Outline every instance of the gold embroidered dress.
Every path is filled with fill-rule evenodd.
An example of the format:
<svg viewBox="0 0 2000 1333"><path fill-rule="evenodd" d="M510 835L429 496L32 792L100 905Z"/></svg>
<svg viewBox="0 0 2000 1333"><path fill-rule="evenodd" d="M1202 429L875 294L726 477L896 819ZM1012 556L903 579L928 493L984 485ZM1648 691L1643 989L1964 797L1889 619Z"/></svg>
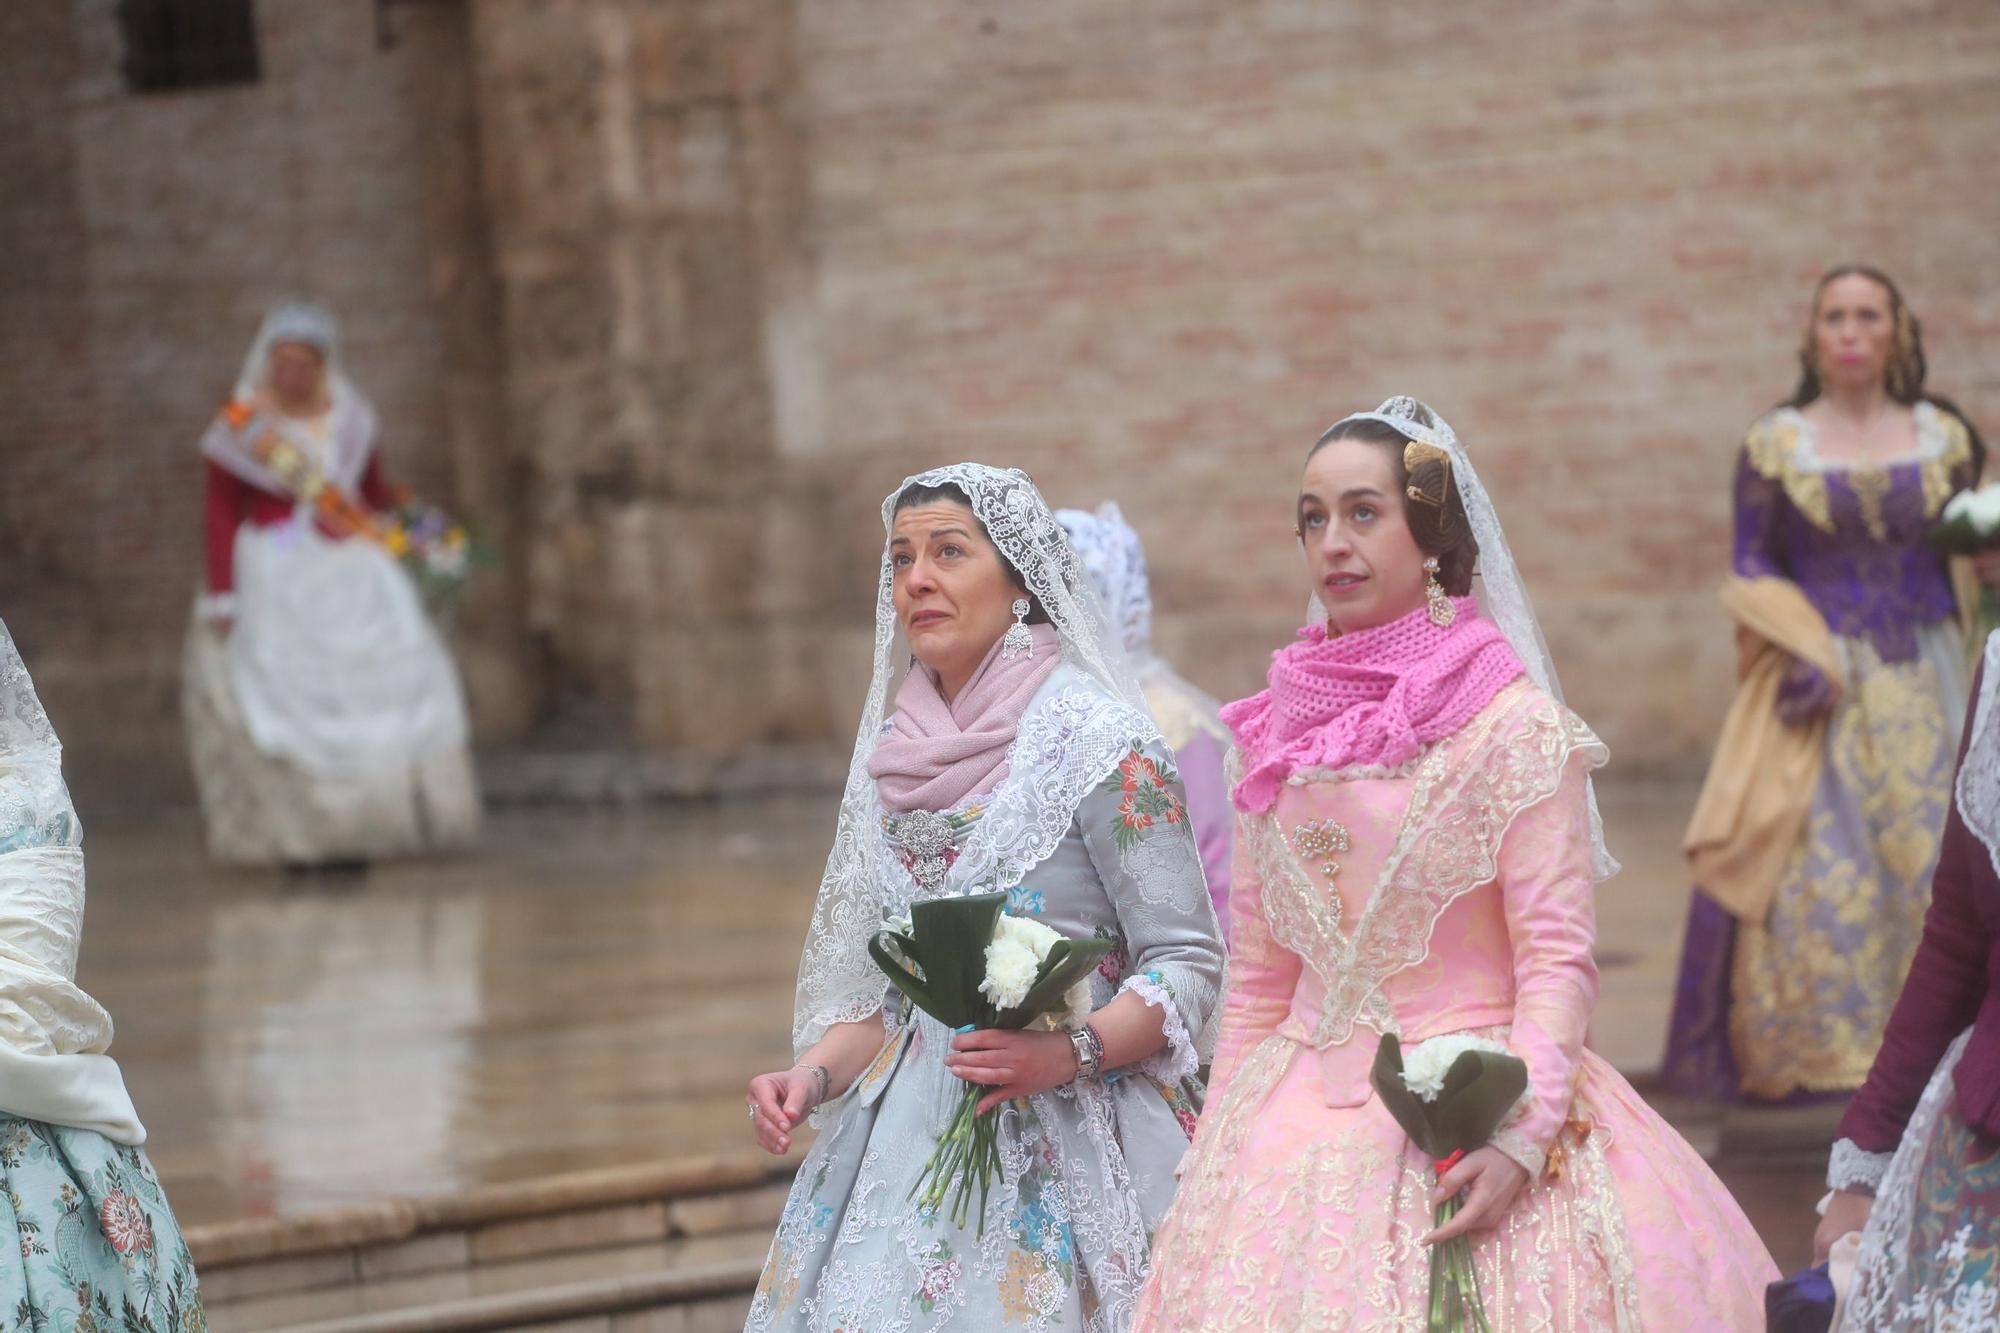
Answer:
<svg viewBox="0 0 2000 1333"><path fill-rule="evenodd" d="M1845 677L1826 724L1823 762L1805 825L1760 916L1739 920L1698 890L1691 911L1663 1076L1676 1091L1695 1096L1779 1098L1849 1092L1863 1083L1917 944L1950 797L1952 764L1965 704L1966 655L1952 579L1924 536L1952 495L1974 480L1973 451L1963 421L1926 401L1915 405L1918 448L1901 460L1847 466L1820 458L1808 419L1791 407L1772 412L1752 427L1738 465L1733 573L1744 579L1784 579L1795 584L1826 622ZM1786 683L1794 694L1827 688L1814 674Z"/></svg>
<svg viewBox="0 0 2000 1333"><path fill-rule="evenodd" d="M1744 1216L1699 1158L1584 1041L1596 999L1591 822L1585 780L1607 751L1582 722L1525 679L1503 688L1472 720L1398 769L1297 770L1266 814L1238 813L1231 974L1207 1107L1175 1204L1159 1233L1135 1328L1162 1330L1423 1330L1427 1310L1433 1169L1373 1093L1368 1074L1382 1033L1397 1032L1407 1047L1451 1032L1499 1037L1530 1066L1530 1094L1492 1143L1528 1170L1530 1182L1498 1229L1476 1239L1474 1263L1495 1330L1743 1329L1761 1327L1763 1289L1778 1273Z"/></svg>

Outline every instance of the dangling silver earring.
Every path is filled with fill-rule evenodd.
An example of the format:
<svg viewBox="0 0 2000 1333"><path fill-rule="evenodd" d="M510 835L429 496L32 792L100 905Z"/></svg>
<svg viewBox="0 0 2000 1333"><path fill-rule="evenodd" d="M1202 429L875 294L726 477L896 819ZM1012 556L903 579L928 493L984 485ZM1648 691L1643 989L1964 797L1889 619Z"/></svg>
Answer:
<svg viewBox="0 0 2000 1333"><path fill-rule="evenodd" d="M1428 605L1428 617L1433 624L1441 628L1446 628L1453 624L1456 616L1456 607L1438 581L1437 576L1440 570L1440 563L1436 557L1426 558L1423 567L1427 576L1425 591Z"/></svg>
<svg viewBox="0 0 2000 1333"><path fill-rule="evenodd" d="M1032 633L1026 623L1026 619L1032 608L1030 601L1024 598L1016 598L1010 608L1017 621L1006 631L1002 641L1002 660L1011 660L1024 655L1032 660L1034 644Z"/></svg>

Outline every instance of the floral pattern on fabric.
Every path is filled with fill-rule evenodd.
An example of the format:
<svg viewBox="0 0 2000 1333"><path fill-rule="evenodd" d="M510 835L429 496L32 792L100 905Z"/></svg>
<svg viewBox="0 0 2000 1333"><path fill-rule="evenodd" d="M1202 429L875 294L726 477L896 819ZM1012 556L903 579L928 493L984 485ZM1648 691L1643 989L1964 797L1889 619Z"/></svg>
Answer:
<svg viewBox="0 0 2000 1333"><path fill-rule="evenodd" d="M1969 1044L1970 1033L1958 1036L1941 1060L1914 1111L1881 1186L1863 1236L1842 1328L1881 1333L1972 1333L2000 1326L2000 1146L1970 1130L1960 1114L1953 1075Z"/></svg>
<svg viewBox="0 0 2000 1333"><path fill-rule="evenodd" d="M1157 762L1136 746L1105 780L1101 790L1118 794L1119 800L1112 827L1119 851L1129 852L1157 820L1171 826L1186 822L1186 807L1175 787L1181 779L1170 762L1163 759Z"/></svg>
<svg viewBox="0 0 2000 1333"><path fill-rule="evenodd" d="M93 1132L0 1115L0 1287L12 1304L0 1307L0 1326L12 1333L202 1333L206 1328L191 1257L150 1163L141 1149L117 1145Z"/></svg>

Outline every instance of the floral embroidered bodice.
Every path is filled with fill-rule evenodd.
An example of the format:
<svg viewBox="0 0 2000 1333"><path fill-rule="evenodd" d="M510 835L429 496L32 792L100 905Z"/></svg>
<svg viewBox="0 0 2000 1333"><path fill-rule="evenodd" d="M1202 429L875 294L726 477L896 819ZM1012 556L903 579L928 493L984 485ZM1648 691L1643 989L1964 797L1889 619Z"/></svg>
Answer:
<svg viewBox="0 0 2000 1333"><path fill-rule="evenodd" d="M1759 420L1749 432L1736 469L1733 571L1743 577L1773 576L1795 581L1838 636L1868 638L1884 661L1910 661L1917 653L1915 629L1948 619L1956 612L1955 599L1944 559L1925 542L1925 534L1951 496L1974 481L1970 438L1960 420L1925 401L1915 405L1918 447L1908 458L1881 463L1847 465L1827 462L1818 456L1810 423L1796 409L1780 409Z"/></svg>

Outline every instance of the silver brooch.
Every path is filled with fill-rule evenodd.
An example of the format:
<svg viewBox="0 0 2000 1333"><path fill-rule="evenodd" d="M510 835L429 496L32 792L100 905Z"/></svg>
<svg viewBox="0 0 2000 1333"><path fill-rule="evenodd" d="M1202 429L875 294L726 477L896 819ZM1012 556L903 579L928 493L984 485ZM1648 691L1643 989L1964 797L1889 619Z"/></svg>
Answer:
<svg viewBox="0 0 2000 1333"><path fill-rule="evenodd" d="M898 819L891 829L892 840L909 855L909 871L919 887L927 893L934 891L944 880L950 863L946 855L953 843L954 829L948 817L938 812L917 811Z"/></svg>

